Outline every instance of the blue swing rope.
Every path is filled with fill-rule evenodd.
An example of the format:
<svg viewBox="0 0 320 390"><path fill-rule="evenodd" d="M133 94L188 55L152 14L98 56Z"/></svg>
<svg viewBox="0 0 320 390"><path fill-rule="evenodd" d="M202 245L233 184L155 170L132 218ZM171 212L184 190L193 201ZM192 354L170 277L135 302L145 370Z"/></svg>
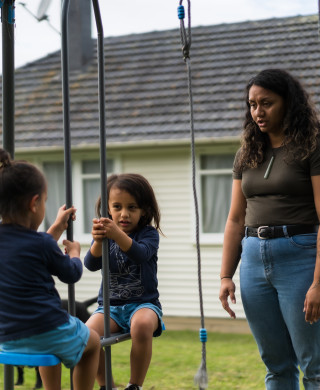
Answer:
<svg viewBox="0 0 320 390"><path fill-rule="evenodd" d="M200 306L201 322L201 326L199 334L202 345L202 359L201 364L194 378L195 383L198 385L200 390L205 390L208 386L208 379L206 367L206 350L207 332L205 328L202 287L201 272L201 257L199 239L199 211L197 193L195 175L196 177L195 154L195 142L194 129L193 106L193 94L192 94L190 54L191 40L191 21L190 0L188 0L188 30L187 32L184 24L185 12L184 7L182 4L183 0L180 0L178 10L178 17L180 21L180 32L182 47L183 57L187 67L189 100L190 108L190 125L192 166L192 184L194 200L196 225L196 242L198 271L198 279Z"/></svg>
<svg viewBox="0 0 320 390"><path fill-rule="evenodd" d="M16 0L10 0L12 1L7 1L7 9L6 22L9 24L14 24L15 22L15 8L14 1ZM5 2L5 1L6 0L0 0L0 7L1 9Z"/></svg>

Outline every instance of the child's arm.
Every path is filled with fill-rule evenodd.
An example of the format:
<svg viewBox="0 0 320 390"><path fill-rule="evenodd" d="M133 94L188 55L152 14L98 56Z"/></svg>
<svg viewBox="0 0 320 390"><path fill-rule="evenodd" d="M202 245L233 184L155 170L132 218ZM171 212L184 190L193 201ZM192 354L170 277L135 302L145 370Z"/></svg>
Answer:
<svg viewBox="0 0 320 390"><path fill-rule="evenodd" d="M84 259L84 263L87 269L91 271L95 271L102 268L102 242L104 238L109 238L115 241L119 246L122 251L127 252L131 248L133 240L125 233L120 230L114 223L111 219L107 218L102 218L98 219L93 219L93 225L91 233L93 238L93 242L89 250Z"/></svg>
<svg viewBox="0 0 320 390"><path fill-rule="evenodd" d="M63 245L65 246L65 250L67 254L68 254L70 258L74 258L75 257L80 258L80 252L81 250L80 243L76 241L70 242L72 241L67 240L63 240Z"/></svg>
<svg viewBox="0 0 320 390"><path fill-rule="evenodd" d="M91 254L95 257L101 257L102 255L102 241L105 236L105 234L103 229L103 225L100 223L99 219L94 218L93 221L93 225L91 233L94 241L90 249Z"/></svg>
<svg viewBox="0 0 320 390"><path fill-rule="evenodd" d="M87 253L84 258L84 263L85 267L91 271L96 271L102 268L102 243L104 236L105 238L105 233L103 229L103 226L96 217L93 221L93 225L91 233L93 238L93 242L90 249Z"/></svg>
<svg viewBox="0 0 320 390"><path fill-rule="evenodd" d="M140 264L152 258L157 253L159 244L159 235L155 228L148 226L144 228L135 236L134 240L121 230L117 226L111 219L105 218L100 218L100 220L96 222L99 227L99 232L97 231L97 237L107 236L109 238L115 241L123 252L135 263ZM93 252L96 248L94 248L91 252L93 255Z"/></svg>
<svg viewBox="0 0 320 390"><path fill-rule="evenodd" d="M64 205L59 208L55 222L51 225L47 231L47 233L52 235L55 240L58 241L63 232L67 229L68 225L68 222L70 217L74 220L75 220L75 216L76 210L73 206L68 209L66 209L66 205Z"/></svg>
<svg viewBox="0 0 320 390"><path fill-rule="evenodd" d="M126 252L131 248L132 244L132 239L115 224L112 219L106 218L100 218L100 220L97 220L97 225L95 226L99 225L99 235L95 237L101 237L101 236L106 237L115 241L123 252ZM95 241L96 242L94 234L93 237Z"/></svg>
<svg viewBox="0 0 320 390"><path fill-rule="evenodd" d="M150 226L146 226L136 235L134 240L132 240L132 245L130 249L125 253L133 262L137 264L141 264L150 260L156 256L158 251L159 245L159 234L156 229Z"/></svg>
<svg viewBox="0 0 320 390"><path fill-rule="evenodd" d="M76 241L72 242L68 240L63 240L63 245L65 245L65 254L62 253L61 249L58 244L53 237L48 235L44 235L44 253L43 257L46 264L49 272L53 275L58 277L61 282L66 283L76 283L81 277L83 269L82 263L80 259L80 244Z"/></svg>

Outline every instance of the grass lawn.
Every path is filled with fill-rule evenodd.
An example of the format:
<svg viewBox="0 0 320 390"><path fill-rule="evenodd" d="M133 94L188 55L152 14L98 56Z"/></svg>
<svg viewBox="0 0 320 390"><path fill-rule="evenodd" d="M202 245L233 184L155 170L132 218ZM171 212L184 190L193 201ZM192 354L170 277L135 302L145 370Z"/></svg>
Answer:
<svg viewBox="0 0 320 390"><path fill-rule="evenodd" d="M209 382L208 389L225 390L261 390L265 389L264 384L265 369L261 361L252 335L234 334L208 333L208 340L206 344L207 360L207 370ZM198 389L198 386L194 385L193 378L201 362L201 355L202 345L199 339L198 332L192 331L165 331L161 337L154 339L153 348L153 358L143 388L145 390L189 390ZM113 373L120 390L124 388L129 378L129 357L131 341L126 341L112 347ZM26 390L32 390L35 383L35 373L33 368L25 368L25 384L21 386L16 386L15 389ZM69 371L63 368L63 390L69 390ZM0 364L0 389L3 389L3 366ZM97 384L94 389L99 389Z"/></svg>

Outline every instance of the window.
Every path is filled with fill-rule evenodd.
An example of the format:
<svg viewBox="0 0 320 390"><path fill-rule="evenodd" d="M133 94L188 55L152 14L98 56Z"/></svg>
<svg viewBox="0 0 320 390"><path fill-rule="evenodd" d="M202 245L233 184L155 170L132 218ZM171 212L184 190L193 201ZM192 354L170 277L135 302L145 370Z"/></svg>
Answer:
<svg viewBox="0 0 320 390"><path fill-rule="evenodd" d="M90 233L92 226L92 219L95 215L95 204L97 199L100 194L100 164L99 160L84 160L73 163L72 171L73 181L73 196L75 205L78 209L77 216L77 227L81 224L80 233ZM64 162L46 162L42 164L44 174L47 178L48 188L48 196L46 208L46 213L44 223L44 229L47 230L54 221L59 207L65 203ZM107 160L108 173L114 172L114 164L113 160ZM79 193L75 193L79 188L83 190Z"/></svg>
<svg viewBox="0 0 320 390"><path fill-rule="evenodd" d="M101 191L100 176L100 162L95 160L89 161L82 161L82 178L83 200L84 229L83 233L90 233L92 226L92 219L95 215L95 205ZM107 160L108 173L113 172L113 160Z"/></svg>
<svg viewBox="0 0 320 390"><path fill-rule="evenodd" d="M58 210L61 205L65 204L65 194L64 171L64 162L47 162L43 164L43 171L47 180L48 188L48 196L46 204L46 213L44 221L44 229L47 230L52 224L55 220Z"/></svg>
<svg viewBox="0 0 320 390"><path fill-rule="evenodd" d="M200 170L201 206L201 221L202 233L223 233L231 201L232 179L232 170L234 158L234 155L202 155L200 158Z"/></svg>

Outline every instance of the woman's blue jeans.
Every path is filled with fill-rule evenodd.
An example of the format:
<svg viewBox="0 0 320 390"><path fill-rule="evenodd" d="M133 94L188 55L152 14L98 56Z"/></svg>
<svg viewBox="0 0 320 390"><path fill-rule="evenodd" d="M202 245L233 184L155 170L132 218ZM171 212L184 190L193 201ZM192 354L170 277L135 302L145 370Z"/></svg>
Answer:
<svg viewBox="0 0 320 390"><path fill-rule="evenodd" d="M306 390L320 390L320 322L310 324L305 321L305 315L303 311L305 296L312 283L316 258L316 245L317 233L270 239L262 239L255 237L244 237L240 269L241 296L247 319L258 346L261 357L267 368L265 381L267 390L299 390L299 365L304 375L303 382Z"/></svg>

